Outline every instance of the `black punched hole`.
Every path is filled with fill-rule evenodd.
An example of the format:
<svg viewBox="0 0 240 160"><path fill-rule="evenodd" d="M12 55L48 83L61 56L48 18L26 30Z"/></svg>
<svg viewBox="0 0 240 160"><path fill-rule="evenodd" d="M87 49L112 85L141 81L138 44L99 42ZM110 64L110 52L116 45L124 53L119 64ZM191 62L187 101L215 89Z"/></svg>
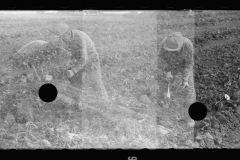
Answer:
<svg viewBox="0 0 240 160"><path fill-rule="evenodd" d="M48 84L43 84L39 89L38 94L40 99L45 102L50 103L48 102L53 102L56 98L58 93L57 89L53 84L47 83Z"/></svg>

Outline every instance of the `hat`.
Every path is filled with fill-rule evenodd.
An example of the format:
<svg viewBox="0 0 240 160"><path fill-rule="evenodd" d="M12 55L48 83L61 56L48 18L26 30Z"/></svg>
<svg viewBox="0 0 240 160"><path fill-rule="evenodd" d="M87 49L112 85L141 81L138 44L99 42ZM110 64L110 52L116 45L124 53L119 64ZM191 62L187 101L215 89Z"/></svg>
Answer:
<svg viewBox="0 0 240 160"><path fill-rule="evenodd" d="M171 34L165 39L163 47L165 47L163 48L169 51L176 51L180 50L183 44L183 37L181 33L179 32L175 32Z"/></svg>
<svg viewBox="0 0 240 160"><path fill-rule="evenodd" d="M61 36L65 34L69 29L69 27L66 23L62 22L60 23L59 23L50 29L49 30L50 32L58 36Z"/></svg>

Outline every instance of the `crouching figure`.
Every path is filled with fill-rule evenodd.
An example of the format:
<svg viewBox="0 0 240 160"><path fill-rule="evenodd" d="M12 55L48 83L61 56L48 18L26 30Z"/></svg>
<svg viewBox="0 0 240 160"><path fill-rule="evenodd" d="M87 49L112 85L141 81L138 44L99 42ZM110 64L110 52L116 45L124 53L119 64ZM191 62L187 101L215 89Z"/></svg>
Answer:
<svg viewBox="0 0 240 160"><path fill-rule="evenodd" d="M165 81L160 81L167 84L165 88L160 91L159 95L161 95L159 99L164 98L167 98L174 101L178 103L182 120L180 117L180 121L185 121L189 126L193 127L195 123L190 117L188 113L188 109L192 103L196 102L196 94L194 84L194 69L193 71L194 63L194 50L192 42L188 39L182 36L181 32L174 32L166 37L161 41L159 45L158 62L158 68L161 68L164 73L162 77L165 77ZM162 92L164 92L165 97L163 96Z"/></svg>
<svg viewBox="0 0 240 160"><path fill-rule="evenodd" d="M108 95L102 80L102 79L99 54L97 52L94 43L87 34L79 30L70 29L66 23L60 23L48 30L55 36L49 41L35 40L23 46L18 52L20 54L27 54L44 48L53 46L55 47L59 47L68 52L70 52L71 56L71 68L66 70L66 73L72 86L76 87L81 90L79 97L79 104L82 105L82 84L83 74L89 74L92 79L97 85L101 92L103 98L108 105L110 103Z"/></svg>

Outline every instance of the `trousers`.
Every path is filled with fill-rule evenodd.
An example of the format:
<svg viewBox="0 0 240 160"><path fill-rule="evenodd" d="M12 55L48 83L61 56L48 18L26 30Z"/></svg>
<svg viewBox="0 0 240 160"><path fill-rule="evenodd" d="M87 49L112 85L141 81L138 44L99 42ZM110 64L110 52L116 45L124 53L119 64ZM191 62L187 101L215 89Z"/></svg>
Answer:
<svg viewBox="0 0 240 160"><path fill-rule="evenodd" d="M84 68L77 72L74 76L69 79L71 85L78 88L78 89L82 90L83 80L85 76L87 77L89 82L87 83L93 88L96 93L99 91L101 92L101 96L105 101L109 103L109 100L108 95L102 80L101 70L100 66L100 62L97 62L95 65L91 64L87 64ZM81 100L82 95L82 91L80 94L79 92L79 97Z"/></svg>
<svg viewBox="0 0 240 160"><path fill-rule="evenodd" d="M183 75L179 74L173 76L173 80L170 83L166 81L163 79L158 80L158 86L159 86L157 102L160 107L171 107L175 109L180 115L182 117L190 118L188 112L189 107L195 102L196 102L196 93L194 83L194 76L193 72L189 75L188 82L189 86L183 89L181 87L182 80L182 76ZM165 105L169 102L169 99L167 98L168 88L169 90L171 99L170 101L173 103L168 103L171 105Z"/></svg>

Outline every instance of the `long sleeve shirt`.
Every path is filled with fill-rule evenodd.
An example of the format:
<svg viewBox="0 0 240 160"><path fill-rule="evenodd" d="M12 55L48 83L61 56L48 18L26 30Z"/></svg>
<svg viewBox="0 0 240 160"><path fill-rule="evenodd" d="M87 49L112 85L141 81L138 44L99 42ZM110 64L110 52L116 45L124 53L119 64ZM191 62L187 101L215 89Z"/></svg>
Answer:
<svg viewBox="0 0 240 160"><path fill-rule="evenodd" d="M62 41L57 37L54 37L49 40L50 41L35 40L23 46L22 47L19 51L18 49L18 54L20 54L23 56L34 54L36 52L40 54L41 54L41 51L54 49L51 51L53 51L56 49L60 49L58 50L59 58L55 59L56 60L52 62L54 63L54 62L56 63L62 67L64 68L69 67L69 63L71 58L71 53L62 47L63 45ZM37 52L38 51L40 52Z"/></svg>
<svg viewBox="0 0 240 160"><path fill-rule="evenodd" d="M171 72L174 77L179 71L182 75L182 78L184 82L188 81L188 79L190 75L193 71L194 61L194 51L192 42L189 39L185 38L184 39L183 45L180 51L168 51L163 48L163 42L164 42L166 38L165 37L159 45L159 53L158 58L162 59L165 63L166 64L164 69L162 69L166 72Z"/></svg>
<svg viewBox="0 0 240 160"><path fill-rule="evenodd" d="M19 54L24 54L26 55L31 54L37 51L42 50L53 48L61 48L63 51L62 45L63 45L61 40L58 39L60 38L54 37L49 40L50 41L36 40L32 41L22 46L18 51Z"/></svg>
<svg viewBox="0 0 240 160"><path fill-rule="evenodd" d="M32 41L30 42L25 45L24 45L18 50L18 54L23 54L27 55L32 53L43 48L43 46L47 44L48 42L40 40L34 40L36 41Z"/></svg>
<svg viewBox="0 0 240 160"><path fill-rule="evenodd" d="M94 43L87 34L81 31L77 30L71 30L72 36L70 41L65 43L64 49L65 48L71 52L73 56L73 61L75 61L75 65L72 69L75 73L82 69L86 65L95 65L95 62L99 61L99 56L96 50Z"/></svg>
<svg viewBox="0 0 240 160"><path fill-rule="evenodd" d="M30 42L22 47L18 52L19 53L30 54L38 50L42 50L46 49L50 47L57 48L55 47L61 48L70 52L72 56L72 60L73 64L72 70L76 73L84 67L86 65L93 67L92 66L96 65L96 62L100 61L99 56L96 50L94 43L87 34L81 31L77 30L71 30L71 37L70 41L66 42L64 42L60 39L56 37L51 38L47 43L47 41L37 40Z"/></svg>

